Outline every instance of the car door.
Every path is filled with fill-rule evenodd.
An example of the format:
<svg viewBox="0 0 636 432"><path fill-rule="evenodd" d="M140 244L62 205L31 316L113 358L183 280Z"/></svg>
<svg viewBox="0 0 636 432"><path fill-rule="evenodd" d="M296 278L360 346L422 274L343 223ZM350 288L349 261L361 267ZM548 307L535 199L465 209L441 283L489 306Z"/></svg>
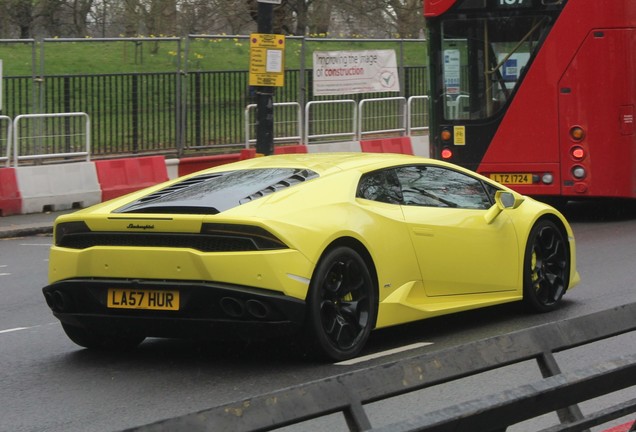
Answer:
<svg viewBox="0 0 636 432"><path fill-rule="evenodd" d="M513 223L508 214L502 213L489 225L483 217L492 203L491 197L495 189L476 178L446 167L418 165L398 168L397 172L403 195L403 213L408 226L427 295L432 296L463 295L515 290L518 284L520 271L518 241Z"/></svg>

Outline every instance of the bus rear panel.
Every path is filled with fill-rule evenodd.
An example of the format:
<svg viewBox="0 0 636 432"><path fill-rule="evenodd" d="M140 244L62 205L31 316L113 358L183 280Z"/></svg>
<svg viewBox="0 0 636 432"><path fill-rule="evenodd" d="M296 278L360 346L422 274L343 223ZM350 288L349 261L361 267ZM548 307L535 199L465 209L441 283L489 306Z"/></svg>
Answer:
<svg viewBox="0 0 636 432"><path fill-rule="evenodd" d="M428 27L431 77L431 156L466 166L529 195L555 197L636 197L636 136L634 132L634 113L636 101L636 1L628 0L424 0L424 11Z"/></svg>

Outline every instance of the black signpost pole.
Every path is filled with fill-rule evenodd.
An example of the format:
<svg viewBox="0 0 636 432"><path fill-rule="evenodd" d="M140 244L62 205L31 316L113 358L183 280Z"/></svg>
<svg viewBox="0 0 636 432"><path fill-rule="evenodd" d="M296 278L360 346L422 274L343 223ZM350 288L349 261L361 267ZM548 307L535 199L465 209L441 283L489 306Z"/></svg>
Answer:
<svg viewBox="0 0 636 432"><path fill-rule="evenodd" d="M273 101L274 87L268 86L258 86L256 89L257 115L256 122L256 152L263 155L269 155L273 154L273 127L274 123L273 108ZM273 4L264 2L258 2L258 19L257 23L258 29L258 33L273 34Z"/></svg>

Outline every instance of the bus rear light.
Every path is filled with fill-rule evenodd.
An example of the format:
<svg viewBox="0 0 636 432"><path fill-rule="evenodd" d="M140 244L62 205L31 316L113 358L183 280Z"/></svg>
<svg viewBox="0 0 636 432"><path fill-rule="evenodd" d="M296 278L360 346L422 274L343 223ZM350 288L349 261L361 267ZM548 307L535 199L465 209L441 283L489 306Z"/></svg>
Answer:
<svg viewBox="0 0 636 432"><path fill-rule="evenodd" d="M585 131L579 126L573 126L570 130L570 136L573 141L578 142L582 140L585 136Z"/></svg>
<svg viewBox="0 0 636 432"><path fill-rule="evenodd" d="M440 136L442 141L447 142L451 140L452 135L450 131L451 130L445 129L441 131Z"/></svg>
<svg viewBox="0 0 636 432"><path fill-rule="evenodd" d="M541 179L544 184L548 185L553 183L554 179L553 175L549 173L544 173Z"/></svg>
<svg viewBox="0 0 636 432"><path fill-rule="evenodd" d="M580 180L585 178L586 176L586 171L584 167L580 166L574 166L571 171L574 178L575 178Z"/></svg>
<svg viewBox="0 0 636 432"><path fill-rule="evenodd" d="M453 157L453 152L450 148L446 147L442 149L441 154L442 159L447 160Z"/></svg>
<svg viewBox="0 0 636 432"><path fill-rule="evenodd" d="M588 187L587 183L583 182L577 182L574 186L574 188L575 192L579 193L583 193L587 192L588 188Z"/></svg>
<svg viewBox="0 0 636 432"><path fill-rule="evenodd" d="M576 160L581 160L585 158L585 151L582 147L578 146L576 146L571 149L571 153L572 157Z"/></svg>

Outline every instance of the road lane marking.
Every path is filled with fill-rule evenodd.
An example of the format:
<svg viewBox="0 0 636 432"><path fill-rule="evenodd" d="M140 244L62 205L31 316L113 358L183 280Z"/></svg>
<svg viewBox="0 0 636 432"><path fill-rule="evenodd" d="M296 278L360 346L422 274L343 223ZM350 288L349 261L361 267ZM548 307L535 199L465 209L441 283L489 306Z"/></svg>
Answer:
<svg viewBox="0 0 636 432"><path fill-rule="evenodd" d="M18 331L31 329L43 326L46 326L56 324L56 322L51 322L53 323L49 323L38 325L27 327L20 327L3 330L0 330L0 334L13 332Z"/></svg>
<svg viewBox="0 0 636 432"><path fill-rule="evenodd" d="M404 346L389 350L379 352L365 356L359 357L352 359L336 363L333 365L344 366L348 366L378 358L398 353L407 351L412 350L426 346L432 345L434 343L426 342L422 342Z"/></svg>
<svg viewBox="0 0 636 432"><path fill-rule="evenodd" d="M31 327L17 327L19 328L15 328L4 330L0 330L0 334L2 333L6 333L23 330L30 328L33 328Z"/></svg>

